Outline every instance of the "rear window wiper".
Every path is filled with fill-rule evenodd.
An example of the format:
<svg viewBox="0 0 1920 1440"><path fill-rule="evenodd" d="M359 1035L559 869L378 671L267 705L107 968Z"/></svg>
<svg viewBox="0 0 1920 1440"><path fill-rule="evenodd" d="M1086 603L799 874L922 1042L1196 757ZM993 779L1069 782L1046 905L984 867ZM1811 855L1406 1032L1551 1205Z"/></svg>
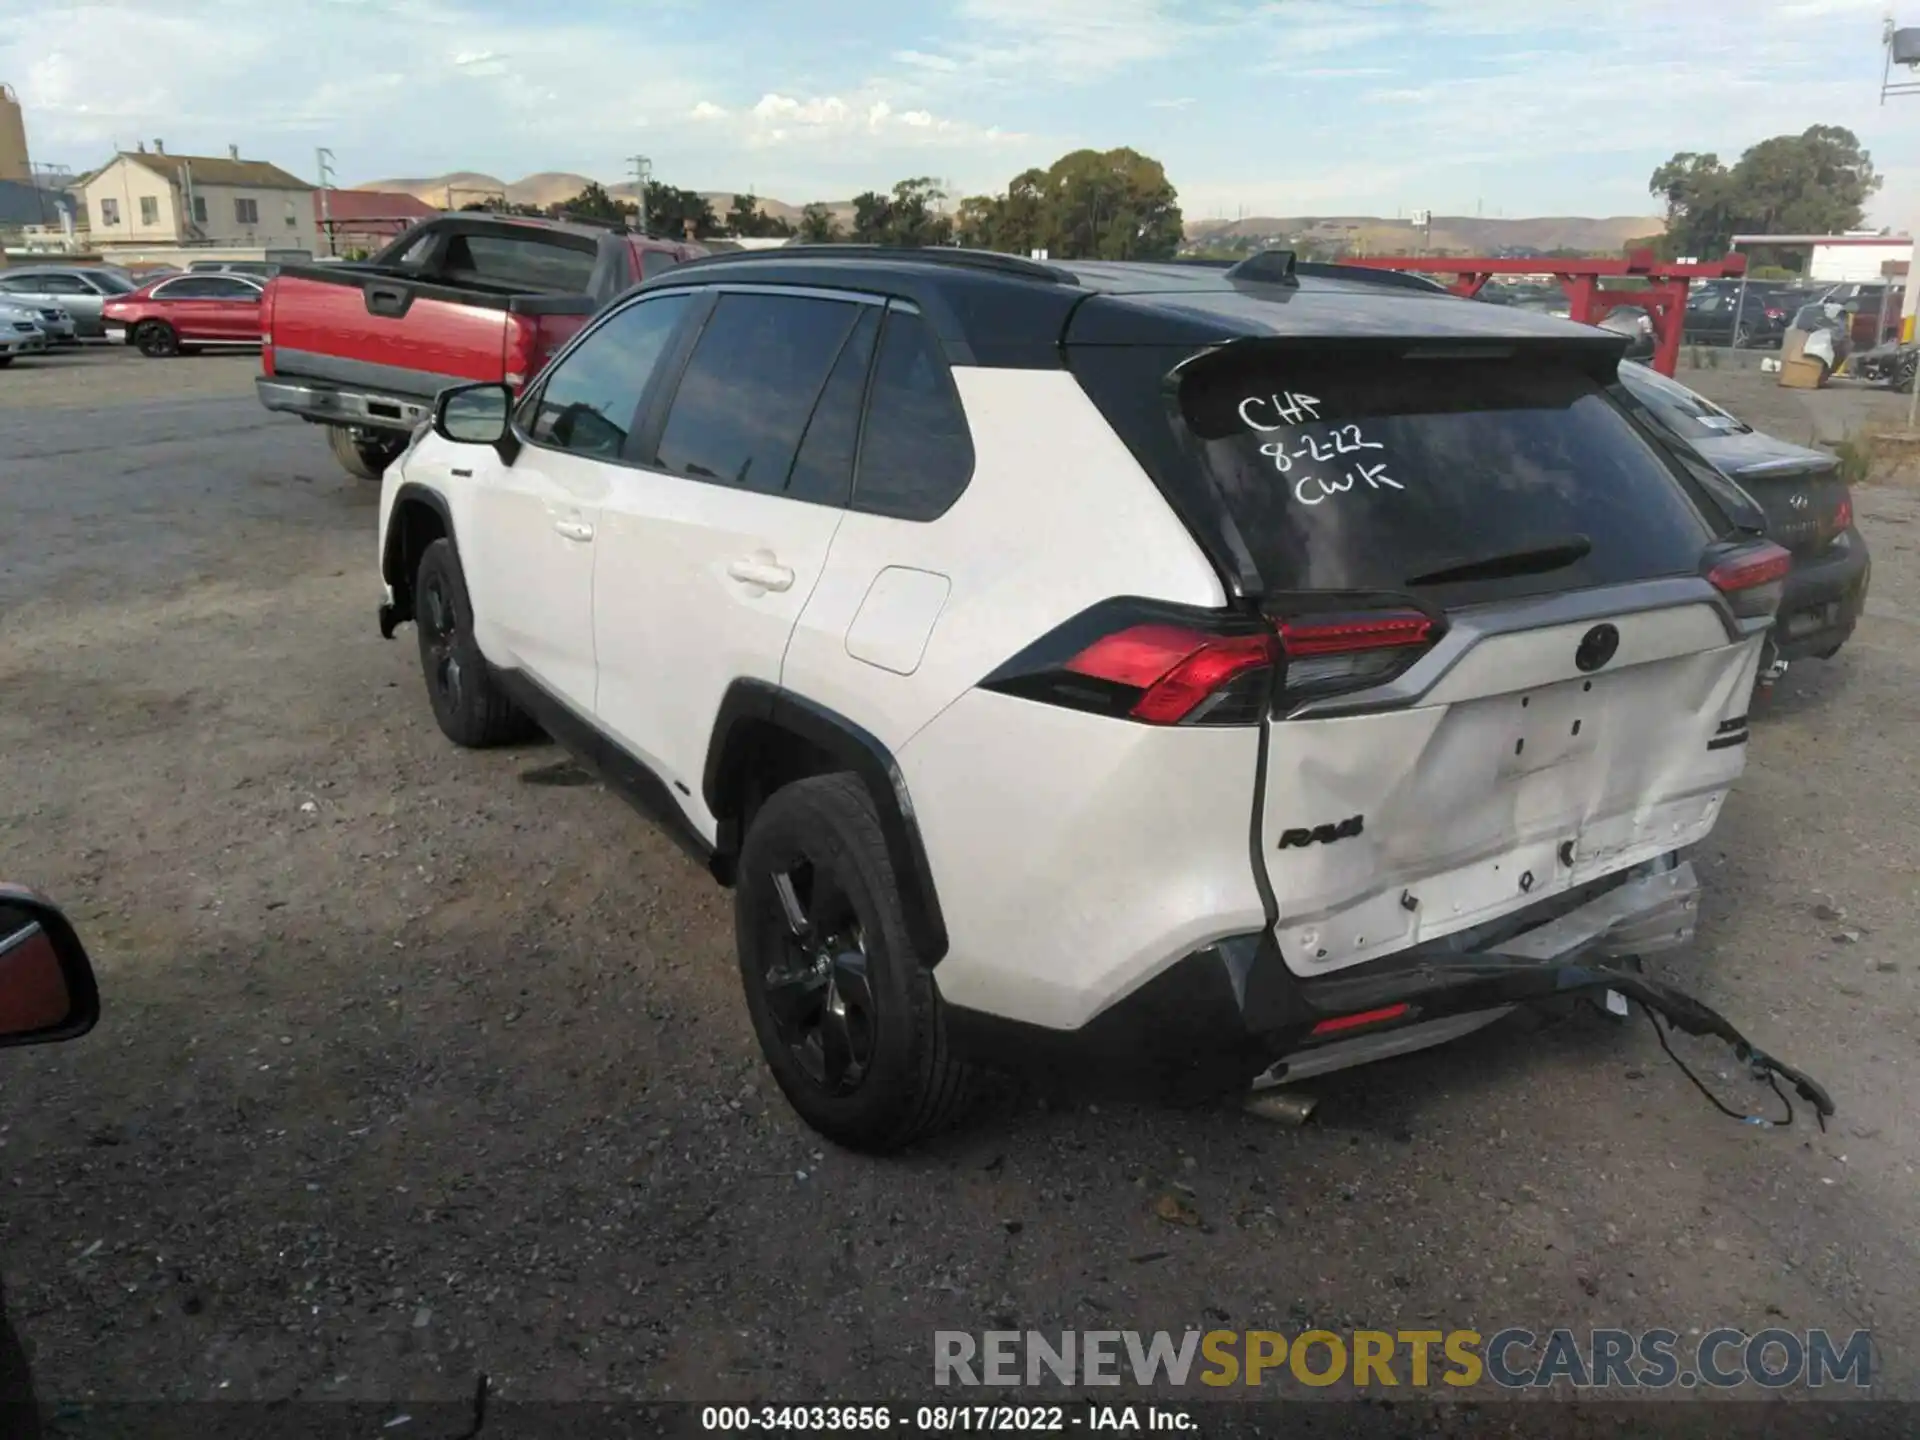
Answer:
<svg viewBox="0 0 1920 1440"><path fill-rule="evenodd" d="M1591 553L1592 541L1584 535L1573 536L1475 558L1460 560L1407 579L1407 586L1422 586L1499 579L1550 572L1573 565Z"/></svg>

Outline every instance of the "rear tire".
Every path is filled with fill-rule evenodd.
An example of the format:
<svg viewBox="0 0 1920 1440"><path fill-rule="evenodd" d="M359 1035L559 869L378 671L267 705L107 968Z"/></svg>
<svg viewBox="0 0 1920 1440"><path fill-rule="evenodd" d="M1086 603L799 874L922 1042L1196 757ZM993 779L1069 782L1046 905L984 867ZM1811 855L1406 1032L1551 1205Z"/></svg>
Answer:
<svg viewBox="0 0 1920 1440"><path fill-rule="evenodd" d="M537 734L537 726L505 693L473 638L471 605L458 559L450 541L443 538L428 544L415 573L413 600L423 673L435 719L448 739L465 748L486 748L527 740Z"/></svg>
<svg viewBox="0 0 1920 1440"><path fill-rule="evenodd" d="M175 357L180 353L179 336L172 326L163 321L151 320L139 323L132 334L133 343L143 356L152 359Z"/></svg>
<svg viewBox="0 0 1920 1440"><path fill-rule="evenodd" d="M0 369L3 369L11 365L16 357L12 355L0 356Z"/></svg>
<svg viewBox="0 0 1920 1440"><path fill-rule="evenodd" d="M405 441L383 437L374 438L356 433L353 427L329 424L326 428L329 447L336 460L349 475L362 480L378 482L386 469L405 448Z"/></svg>
<svg viewBox="0 0 1920 1440"><path fill-rule="evenodd" d="M795 1111L814 1130L848 1149L889 1153L951 1123L971 1098L976 1072L951 1054L937 988L909 939L898 885L873 801L858 778L839 772L802 780L777 791L756 814L740 855L735 897L736 941L745 996L754 1030L773 1076Z"/></svg>

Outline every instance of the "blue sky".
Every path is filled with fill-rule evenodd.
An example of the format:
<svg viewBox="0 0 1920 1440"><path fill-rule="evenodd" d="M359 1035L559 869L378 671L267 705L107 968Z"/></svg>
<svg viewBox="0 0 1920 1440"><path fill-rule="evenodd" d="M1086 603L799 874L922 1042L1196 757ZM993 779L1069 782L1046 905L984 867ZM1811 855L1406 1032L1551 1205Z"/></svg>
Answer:
<svg viewBox="0 0 1920 1440"><path fill-rule="evenodd" d="M229 143L313 179L315 146L330 146L343 183L471 169L507 178L559 169L617 181L636 152L650 156L657 178L705 190L748 189L793 202L846 196L914 174L947 178L961 194L1002 189L1012 175L1076 147L1130 145L1164 161L1188 215L1337 213L1654 214L1646 177L1675 149L1716 150L1729 160L1753 140L1817 123L1847 124L1863 137L1889 181L1873 217L1892 226L1920 221L1920 95L1879 105L1881 0L1114 0L574 0L548 5L472 0L6 0L0 19L0 76L22 94L35 158L86 169L139 139L163 138L175 153L224 154Z"/></svg>

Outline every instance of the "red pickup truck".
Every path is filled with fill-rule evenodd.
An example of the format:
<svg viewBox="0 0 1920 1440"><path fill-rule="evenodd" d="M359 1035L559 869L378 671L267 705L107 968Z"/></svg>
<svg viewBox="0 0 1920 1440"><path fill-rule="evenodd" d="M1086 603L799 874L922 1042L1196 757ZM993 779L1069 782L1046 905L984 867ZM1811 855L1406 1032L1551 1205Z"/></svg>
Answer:
<svg viewBox="0 0 1920 1440"><path fill-rule="evenodd" d="M262 373L255 385L265 407L326 425L333 453L350 475L374 480L403 450L441 388L471 381L504 382L518 391L599 307L639 282L707 251L703 247L648 237L617 227L478 213L454 213L421 222L366 262L284 266L268 285L261 307Z"/></svg>

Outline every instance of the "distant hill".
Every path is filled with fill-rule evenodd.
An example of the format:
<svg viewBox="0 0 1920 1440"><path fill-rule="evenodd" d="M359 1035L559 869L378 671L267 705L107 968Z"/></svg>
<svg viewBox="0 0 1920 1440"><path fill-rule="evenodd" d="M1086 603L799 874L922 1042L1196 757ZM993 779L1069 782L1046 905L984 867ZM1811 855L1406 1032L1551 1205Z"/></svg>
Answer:
<svg viewBox="0 0 1920 1440"><path fill-rule="evenodd" d="M483 199L488 195L502 195L511 203L542 207L570 200L592 183L591 177L569 172L539 172L509 183L481 172L454 172L440 176L420 178L393 178L367 182L352 188L407 193L435 206L457 208ZM804 206L762 197L759 206L766 215L797 224ZM734 192L700 192L721 216L731 208ZM827 206L843 226L851 223L853 211L852 201L828 201ZM636 199L636 187L631 181L605 186L611 196L630 201Z"/></svg>
<svg viewBox="0 0 1920 1440"><path fill-rule="evenodd" d="M1664 231L1661 217L1547 217L1508 219L1435 215L1429 240L1405 220L1366 216L1316 216L1312 217L1252 217L1240 220L1188 220L1184 230L1189 241L1306 238L1330 244L1345 243L1375 254L1429 250L1466 254L1497 254L1506 250L1544 251L1558 249L1615 253L1628 241ZM501 194L511 203L543 207L570 200L592 182L590 177L570 172L538 172L508 183L484 172L460 172L424 178L391 178L367 182L354 188L407 193L435 206L455 208ZM797 224L803 205L761 196L760 205L765 214ZM854 210L851 200L822 201L843 227L851 227ZM720 216L731 208L734 192L700 191ZM606 186L614 197L633 201L636 187L629 181Z"/></svg>
<svg viewBox="0 0 1920 1440"><path fill-rule="evenodd" d="M1511 219L1435 215L1429 237L1405 220L1366 216L1254 217L1238 220L1188 220L1184 229L1189 242L1222 241L1237 238L1306 238L1329 244L1344 242L1375 254L1441 251L1459 254L1497 254L1504 250L1547 251L1557 249L1617 253L1628 241L1664 232L1661 217L1542 217Z"/></svg>

